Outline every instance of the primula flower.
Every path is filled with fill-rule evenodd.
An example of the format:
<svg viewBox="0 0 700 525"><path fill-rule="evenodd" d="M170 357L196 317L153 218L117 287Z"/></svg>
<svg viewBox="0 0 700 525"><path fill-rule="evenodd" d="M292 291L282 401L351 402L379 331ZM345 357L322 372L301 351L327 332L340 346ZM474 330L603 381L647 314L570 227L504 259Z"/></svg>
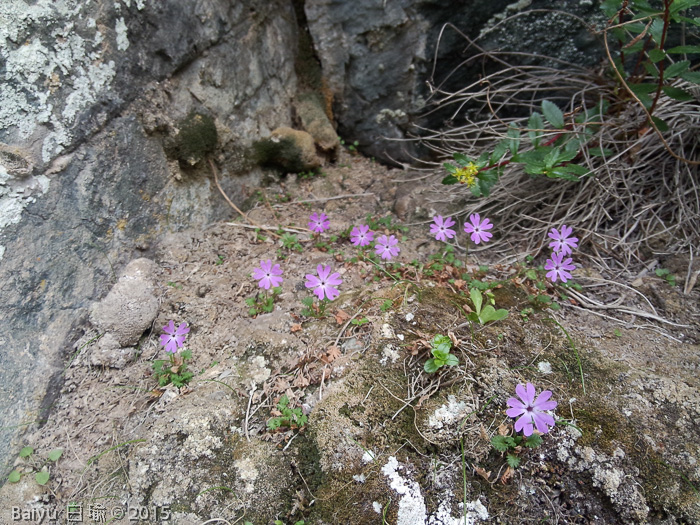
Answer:
<svg viewBox="0 0 700 525"><path fill-rule="evenodd" d="M259 281L259 287L264 288L266 291L272 287L278 287L283 281L282 275L282 271L279 264L272 265L272 261L269 259L260 262L260 268L256 268L253 273L254 278Z"/></svg>
<svg viewBox="0 0 700 525"><path fill-rule="evenodd" d="M570 258L563 260L564 256L564 252L558 253L555 252L551 254L551 259L547 259L543 269L549 270L546 275L552 282L556 282L558 277L564 284L567 280L572 278L570 271L574 270L576 266L572 264L572 259Z"/></svg>
<svg viewBox="0 0 700 525"><path fill-rule="evenodd" d="M525 387L521 384L517 385L516 390L516 394L520 399L512 397L507 400L507 403L510 408L506 411L507 415L512 418L518 418L514 426L516 432L522 431L526 437L532 435L533 431L533 425L542 434L548 433L549 429L548 426L554 426L555 422L554 417L546 412L557 407L557 401L548 401L552 394L550 390L545 390L535 399L536 392L534 386L528 382Z"/></svg>
<svg viewBox="0 0 700 525"><path fill-rule="evenodd" d="M393 234L388 237L386 235L382 235L377 241L375 247L375 251L377 255L381 256L381 258L389 260L399 254L400 250L401 249L397 247L398 241Z"/></svg>
<svg viewBox="0 0 700 525"><path fill-rule="evenodd" d="M330 225L330 222L327 216L323 213L319 214L315 212L309 218L308 227L314 232L321 233L328 229Z"/></svg>
<svg viewBox="0 0 700 525"><path fill-rule="evenodd" d="M350 239L353 245L362 247L366 246L370 244L374 237L374 232L370 231L369 226L365 225L360 225L353 228Z"/></svg>
<svg viewBox="0 0 700 525"><path fill-rule="evenodd" d="M313 292L320 300L324 300L324 296L331 301L335 299L340 294L336 286L341 284L342 280L339 273L336 272L331 274L331 266L324 266L320 263L317 267L317 271L318 277L312 274L308 274L305 276L307 280L305 283L306 288L315 288Z"/></svg>
<svg viewBox="0 0 700 525"><path fill-rule="evenodd" d="M165 348L165 352L176 353L179 347L182 347L186 338L186 335L190 330L186 323L181 323L176 329L173 320L170 320L168 325L163 327L164 334L160 336L161 343Z"/></svg>
<svg viewBox="0 0 700 525"><path fill-rule="evenodd" d="M570 236L572 232L572 228L562 225L561 232L554 227L548 235L554 242L549 243L549 247L556 253L561 253L564 255L568 255L572 254L572 248L578 248L578 238Z"/></svg>
<svg viewBox="0 0 700 525"><path fill-rule="evenodd" d="M457 223L452 218L448 217L444 219L439 214L433 218L434 224L431 224L430 231L431 234L435 235L436 240L445 241L452 238L456 235L456 231L449 228Z"/></svg>
<svg viewBox="0 0 700 525"><path fill-rule="evenodd" d="M484 218L482 222L480 215L478 213L470 215L469 219L471 223L465 223L464 228L464 232L471 234L471 238L474 243L478 244L481 242L488 242L492 236L492 234L486 231L492 229L493 225L488 218Z"/></svg>

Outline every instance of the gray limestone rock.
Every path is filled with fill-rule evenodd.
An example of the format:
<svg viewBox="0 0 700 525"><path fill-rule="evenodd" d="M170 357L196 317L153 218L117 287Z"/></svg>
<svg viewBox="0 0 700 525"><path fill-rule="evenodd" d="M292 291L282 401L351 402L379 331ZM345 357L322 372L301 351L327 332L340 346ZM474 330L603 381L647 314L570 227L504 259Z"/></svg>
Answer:
<svg viewBox="0 0 700 525"><path fill-rule="evenodd" d="M459 90L484 74L484 68L502 67L480 61L465 67L461 66L469 57L478 53L459 32L471 39L482 37L479 43L485 48L536 54L581 65L595 64L602 56L602 48L582 21L593 23L602 18L597 1L564 3L550 0L497 1L491 2L439 2L435 0L408 0L343 2L338 0L307 0L304 4L308 25L323 71L324 80L334 98L334 115L338 123L339 135L347 142L358 141L360 150L379 159L409 163L417 152L415 144L392 140L406 137L407 131L415 132L414 124L438 130L451 116L440 112L426 114L426 102L435 86L452 91ZM535 10L532 14L521 16L526 10Z"/></svg>
<svg viewBox="0 0 700 525"><path fill-rule="evenodd" d="M220 183L232 200L240 203L245 199L243 185L256 185L262 172L247 168L240 152L276 127L291 124L291 107L296 85L294 66L297 32L292 5L286 0L227 0L148 2L141 0L35 0L8 0L0 2L0 213L0 314L5 328L0 335L0 472L4 476L19 449L23 431L32 431L45 418L61 380L64 361L86 329L89 306L109 292L120 269L137 254L148 255L149 246L161 234L227 217L231 210L213 185L207 162L190 163L207 155L220 162ZM165 144L183 130L178 126L190 113L210 116L219 138L196 151L185 151L183 164L198 177L182 177L180 162L168 161ZM127 333L120 333L104 317L99 319L112 334L99 343L92 362L114 367L131 358L130 346L152 312L151 308ZM120 355L107 355L118 347Z"/></svg>
<svg viewBox="0 0 700 525"><path fill-rule="evenodd" d="M150 327L157 315L159 303L155 293L155 272L156 266L154 262L145 258L140 258L132 261L128 264L119 280L106 296L91 307L90 320L100 331L106 332L122 347L135 345L145 331Z"/></svg>

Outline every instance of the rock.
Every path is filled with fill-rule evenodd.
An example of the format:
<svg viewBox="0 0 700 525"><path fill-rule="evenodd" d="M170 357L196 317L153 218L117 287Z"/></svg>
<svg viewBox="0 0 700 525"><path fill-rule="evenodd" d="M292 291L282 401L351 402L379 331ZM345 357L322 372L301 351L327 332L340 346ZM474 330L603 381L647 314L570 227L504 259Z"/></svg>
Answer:
<svg viewBox="0 0 700 525"><path fill-rule="evenodd" d="M122 347L115 337L113 333L107 332L100 338L92 349L89 357L91 366L102 366L119 369L123 368L133 361L138 356L138 350L134 347Z"/></svg>
<svg viewBox="0 0 700 525"><path fill-rule="evenodd" d="M99 329L108 333L117 343L123 347L137 344L144 331L151 326L158 312L158 300L155 295L155 263L144 257L133 261L127 265L122 276L106 297L92 307L90 317L91 322Z"/></svg>
<svg viewBox="0 0 700 525"><path fill-rule="evenodd" d="M113 275L131 259L134 251L152 244L162 233L205 224L228 216L230 208L213 186L208 169L203 176L177 178L181 165L196 171L190 164L210 154L221 160L220 184L234 202L243 203L243 186L231 173L245 173L247 185L256 185L263 173L257 169L241 171L236 151L243 151L276 126L291 124L291 108L296 80L294 69L297 34L293 9L288 0L230 2L226 0L149 2L140 0L108 2L77 2L73 0L0 1L0 7L0 181L0 315L5 327L0 336L0 384L5 385L0 403L0 461L16 456L22 433L34 430L20 423L44 419L42 405L48 409L52 402L50 392L60 388L65 355L70 355L74 344L83 334L89 307L107 293ZM147 314L125 334L113 333L124 355L117 358L106 355L114 348L108 339L96 345L93 360L110 367L129 359L129 346L138 336ZM168 162L164 141L175 137L177 162ZM186 135L203 131L206 139L194 148ZM107 319L99 318L111 331L118 329Z"/></svg>
<svg viewBox="0 0 700 525"><path fill-rule="evenodd" d="M419 119L431 94L428 84L455 92L483 74L481 60L468 67L461 66L470 55L480 53L477 49L469 50L469 42L457 30L474 40L483 34L479 44L489 49L503 49L543 55L581 65L596 64L604 52L588 29L576 17L592 24L603 19L597 2L574 2L565 4L551 0L537 2L538 11L532 15L512 17L499 26L495 25L512 15L519 15L530 6L531 1L438 3L433 0L401 0L385 2L366 0L342 4L334 0L307 0L304 5L308 25L323 72L323 77L335 102L333 109L340 136L348 143L358 141L364 153L389 162L410 162L417 152L415 144L392 140L405 138L408 131L415 131L414 123L433 130L442 127L450 115L438 111ZM453 24L456 30L444 25Z"/></svg>
<svg viewBox="0 0 700 525"><path fill-rule="evenodd" d="M283 126L275 129L269 138L260 140L254 146L257 161L264 166L274 166L293 173L298 173L315 169L321 165L321 160L316 153L314 138L307 132Z"/></svg>
<svg viewBox="0 0 700 525"><path fill-rule="evenodd" d="M316 96L308 94L304 96L300 96L295 103L295 112L303 127L313 138L315 143L321 151L328 156L330 160L335 160L338 155L339 146L340 142L334 128Z"/></svg>

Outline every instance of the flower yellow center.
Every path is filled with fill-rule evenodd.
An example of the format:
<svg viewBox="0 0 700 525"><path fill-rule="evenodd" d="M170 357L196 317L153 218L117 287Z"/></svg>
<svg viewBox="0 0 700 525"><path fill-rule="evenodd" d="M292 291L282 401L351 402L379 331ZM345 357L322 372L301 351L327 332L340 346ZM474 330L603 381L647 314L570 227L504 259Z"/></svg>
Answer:
<svg viewBox="0 0 700 525"><path fill-rule="evenodd" d="M472 187L476 182L476 175L479 170L477 166L472 162L471 162L465 167L458 168L454 175L461 184L467 184L468 187Z"/></svg>

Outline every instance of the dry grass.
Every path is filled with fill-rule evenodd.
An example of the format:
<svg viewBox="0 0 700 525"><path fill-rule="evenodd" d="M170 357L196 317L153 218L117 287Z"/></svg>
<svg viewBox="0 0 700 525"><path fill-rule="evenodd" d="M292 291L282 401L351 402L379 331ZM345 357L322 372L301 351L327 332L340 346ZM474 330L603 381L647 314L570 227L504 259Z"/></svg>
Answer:
<svg viewBox="0 0 700 525"><path fill-rule="evenodd" d="M700 142L700 93L695 85L676 83L695 94L695 101L679 102L662 96L654 114L670 125L662 140L653 128L648 127L646 112L633 98L624 96L614 78L552 59L538 61L556 66L535 65L513 66L507 60L526 56L522 53L487 52L463 35L473 55L447 76L456 75L458 69L483 61L498 64L500 69L455 92L449 92L435 84L424 118L435 112L449 115L448 126L439 130L415 128L416 138L433 153L433 161L420 161L422 169L435 173L435 186L446 173L441 165L457 151L473 158L492 149L505 136L509 123L526 132L528 115L539 110L544 99L555 102L569 117L595 107L602 99L610 102L610 111L599 115L599 125L574 162L589 168L595 174L578 182L532 177L524 173L522 165L510 164L488 198L475 199L465 186L445 186L443 203L464 206L458 215L465 216L475 212L499 218L501 241L490 245L490 250L537 254L547 246L547 231L564 223L573 227L592 263L616 276L638 272L644 260L669 254L684 253L697 253L700 242L700 199L698 165ZM609 152L602 157L592 156L591 148L605 149ZM582 125L574 125L570 133L583 133Z"/></svg>

